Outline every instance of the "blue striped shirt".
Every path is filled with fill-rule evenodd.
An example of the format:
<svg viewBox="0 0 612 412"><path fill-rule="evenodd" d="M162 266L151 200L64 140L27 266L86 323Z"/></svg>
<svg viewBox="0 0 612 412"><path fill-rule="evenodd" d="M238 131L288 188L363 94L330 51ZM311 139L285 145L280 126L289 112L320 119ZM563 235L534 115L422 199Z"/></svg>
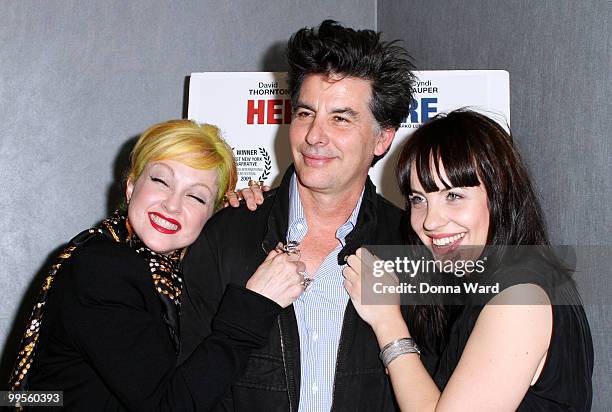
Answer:
<svg viewBox="0 0 612 412"><path fill-rule="evenodd" d="M314 276L308 275L316 280L308 288L293 304L297 322L300 342L301 378L299 412L329 412L332 405L334 379L338 348L345 310L349 297L343 285L342 266L337 265L338 254L345 244L345 238L355 227L363 195L363 191L348 220L335 232L338 244L332 252L325 258ZM289 214L287 240L302 241L309 229L306 221L297 186L296 174L291 178L289 197Z"/></svg>

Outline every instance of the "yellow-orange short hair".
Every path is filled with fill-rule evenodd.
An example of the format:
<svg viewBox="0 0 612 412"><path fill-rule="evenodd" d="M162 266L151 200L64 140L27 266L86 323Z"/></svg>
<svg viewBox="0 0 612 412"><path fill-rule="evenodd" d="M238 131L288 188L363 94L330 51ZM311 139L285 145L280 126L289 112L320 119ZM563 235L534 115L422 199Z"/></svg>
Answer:
<svg viewBox="0 0 612 412"><path fill-rule="evenodd" d="M127 178L134 182L139 178L147 163L162 160L175 160L195 169L205 170L216 169L218 173L218 189L215 200L215 210L222 206L224 196L228 189L234 190L237 180L237 170L232 150L222 137L218 127L208 124L199 124L190 120L171 120L151 126L141 135L130 155L130 168Z"/></svg>

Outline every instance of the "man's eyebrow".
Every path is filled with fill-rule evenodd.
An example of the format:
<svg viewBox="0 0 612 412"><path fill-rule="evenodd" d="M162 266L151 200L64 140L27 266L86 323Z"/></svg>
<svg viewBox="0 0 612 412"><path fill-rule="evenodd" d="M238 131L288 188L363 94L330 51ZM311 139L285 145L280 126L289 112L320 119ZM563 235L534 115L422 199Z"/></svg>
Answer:
<svg viewBox="0 0 612 412"><path fill-rule="evenodd" d="M299 100L294 108L294 110L298 108L301 108L315 112L313 111L315 111L314 107L303 102L300 101Z"/></svg>
<svg viewBox="0 0 612 412"><path fill-rule="evenodd" d="M337 114L345 114L352 117L358 117L359 113L350 107L339 107L341 108L336 108L332 109L330 113Z"/></svg>
<svg viewBox="0 0 612 412"><path fill-rule="evenodd" d="M345 114L352 117L359 117L359 113L350 107L339 107L331 110L330 113L335 114ZM311 111L316 112L314 107L306 103L298 101L294 109L295 110L299 108L305 109Z"/></svg>

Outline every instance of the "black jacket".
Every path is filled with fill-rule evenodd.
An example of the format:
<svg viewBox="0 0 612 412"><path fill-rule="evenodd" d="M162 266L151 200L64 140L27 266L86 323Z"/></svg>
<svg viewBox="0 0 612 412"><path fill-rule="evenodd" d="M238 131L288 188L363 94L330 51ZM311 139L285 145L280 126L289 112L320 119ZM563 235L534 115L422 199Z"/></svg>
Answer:
<svg viewBox="0 0 612 412"><path fill-rule="evenodd" d="M273 247L280 241L284 243L288 224L289 182L294 170L291 166L284 177L280 187L270 194L256 211L252 212L243 206L237 209L226 209L213 217L189 252L184 262L185 287L187 296L183 298L183 315L181 320L182 340L181 358L187 356L195 346L210 330L198 326L211 323L225 286L230 283L245 284ZM298 328L292 304L279 315L277 326L272 329L268 345L253 352L244 375L233 385L223 402L222 407L229 410L270 411L297 411L300 391L300 354ZM375 335L369 325L360 319L350 300L346 308L339 346L335 377L332 409L336 411L392 411L396 409L390 382L378 357L379 349ZM403 212L376 193L374 185L368 179L355 229L346 237L346 245L339 254L338 261L342 265L345 256L354 253L361 245L376 244L402 244Z"/></svg>
<svg viewBox="0 0 612 412"><path fill-rule="evenodd" d="M196 342L190 357L177 367L177 354L162 316L162 305L154 288L147 262L131 248L99 233L76 249L71 258L63 264L50 291L42 324L37 354L30 375L29 390L64 391L64 410L87 411L135 410L148 411L167 410L177 411L208 410L223 394L244 368L251 349L264 345L281 307L267 298L239 287L229 287L212 326L213 331L204 341Z"/></svg>

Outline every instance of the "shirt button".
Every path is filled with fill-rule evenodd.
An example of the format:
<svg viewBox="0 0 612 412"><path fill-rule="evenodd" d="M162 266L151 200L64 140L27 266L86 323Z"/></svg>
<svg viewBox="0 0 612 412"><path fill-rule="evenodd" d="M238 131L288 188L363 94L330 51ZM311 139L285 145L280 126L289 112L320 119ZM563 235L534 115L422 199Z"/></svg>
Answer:
<svg viewBox="0 0 612 412"><path fill-rule="evenodd" d="M319 336L317 332L315 331L314 333L313 331L312 338L315 342L316 341L318 340Z"/></svg>
<svg viewBox="0 0 612 412"><path fill-rule="evenodd" d="M298 230L302 230L304 227L305 226L301 223L298 223L296 226L296 227Z"/></svg>
<svg viewBox="0 0 612 412"><path fill-rule="evenodd" d="M312 393L315 394L318 392L318 386L315 382L312 386Z"/></svg>

